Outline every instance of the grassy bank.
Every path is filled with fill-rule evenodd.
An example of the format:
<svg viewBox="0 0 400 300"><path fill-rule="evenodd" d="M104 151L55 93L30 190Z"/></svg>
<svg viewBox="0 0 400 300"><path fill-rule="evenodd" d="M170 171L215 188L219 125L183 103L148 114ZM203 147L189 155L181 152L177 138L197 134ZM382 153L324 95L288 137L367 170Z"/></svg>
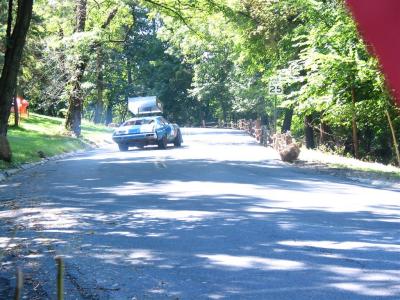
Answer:
<svg viewBox="0 0 400 300"><path fill-rule="evenodd" d="M67 135L63 127L64 119L40 115L31 113L29 118L23 118L19 127L10 126L8 134L8 138L12 149L13 157L12 163L7 163L0 161L0 169L10 168L24 163L40 161L42 155L49 157L60 154L88 148L94 144L99 143L111 135L112 130L104 126L96 125L89 122L83 121L82 126L82 138L75 138Z"/></svg>
<svg viewBox="0 0 400 300"><path fill-rule="evenodd" d="M296 164L313 167L320 169L326 169L343 173L350 172L349 176L363 177L373 179L378 179L392 181L400 181L400 168L395 166L378 163L361 161L356 159L323 152L318 150L311 150L302 148L299 159L301 160Z"/></svg>

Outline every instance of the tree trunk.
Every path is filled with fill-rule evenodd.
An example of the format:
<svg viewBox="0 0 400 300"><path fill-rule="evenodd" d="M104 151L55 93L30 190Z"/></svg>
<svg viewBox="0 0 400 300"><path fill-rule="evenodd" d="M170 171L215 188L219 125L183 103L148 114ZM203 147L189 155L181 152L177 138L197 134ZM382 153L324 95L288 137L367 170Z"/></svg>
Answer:
<svg viewBox="0 0 400 300"><path fill-rule="evenodd" d="M129 92L132 87L131 86L133 81L132 80L132 69L130 61L130 59L128 56L126 60L127 74L128 90Z"/></svg>
<svg viewBox="0 0 400 300"><path fill-rule="evenodd" d="M205 126L205 113L202 106L200 106L199 115L200 127L204 128Z"/></svg>
<svg viewBox="0 0 400 300"><path fill-rule="evenodd" d="M0 159L11 161L11 151L4 151L8 144L7 138L8 120L13 97L15 93L17 77L28 30L32 15L33 0L18 0L17 16L14 27L11 34L12 19L12 14L9 13L7 29L7 36L6 49L4 59L4 63L0 79L0 134L2 141L0 144ZM9 8L12 7L13 1L9 0Z"/></svg>
<svg viewBox="0 0 400 300"><path fill-rule="evenodd" d="M205 128L205 123L211 119L209 117L210 113L210 100L207 100L206 105L204 111L204 115L203 120L204 120L203 124L204 122L204 126Z"/></svg>
<svg viewBox="0 0 400 300"><path fill-rule="evenodd" d="M14 96L13 100L14 110L14 126L18 127L19 125L19 113L17 97Z"/></svg>
<svg viewBox="0 0 400 300"><path fill-rule="evenodd" d="M391 118L388 110L385 111L387 117L390 128L392 135L393 140L393 144L395 151L397 159L398 166L400 166L400 156L399 147L397 143L396 134L395 130L393 126Z"/></svg>
<svg viewBox="0 0 400 300"><path fill-rule="evenodd" d="M227 121L227 109L224 103L221 103L221 105L223 116L223 122L226 123Z"/></svg>
<svg viewBox="0 0 400 300"><path fill-rule="evenodd" d="M270 129L270 119L268 115L269 114L263 113L261 116L261 124L263 125L267 125Z"/></svg>
<svg viewBox="0 0 400 300"><path fill-rule="evenodd" d="M304 119L305 132L306 144L306 148L311 149L315 149L314 130L312 126L312 116L310 115L306 115Z"/></svg>
<svg viewBox="0 0 400 300"><path fill-rule="evenodd" d="M81 32L85 31L85 28L87 16L87 0L76 0L76 4L75 13L76 13L75 18L76 16L75 23L75 27L74 32Z"/></svg>
<svg viewBox="0 0 400 300"><path fill-rule="evenodd" d="M81 84L83 77L84 72L87 64L87 60L82 58L78 64L75 71L75 75L70 83L72 87L69 97L69 105L67 114L66 119L66 126L65 124L66 129L73 132L76 137L80 136L81 132L81 128L82 110L83 104Z"/></svg>
<svg viewBox="0 0 400 300"><path fill-rule="evenodd" d="M325 144L328 140L327 135L329 132L330 131L328 126L325 122L321 120L320 127L320 142L321 144Z"/></svg>
<svg viewBox="0 0 400 300"><path fill-rule="evenodd" d="M70 82L71 90L69 97L69 105L65 125L66 129L73 132L75 136L80 136L81 132L81 125L83 102L83 98L81 84L85 70L89 61L89 57L88 53L84 54L82 53L75 68L75 73ZM87 15L87 0L77 0L76 13L76 21L75 32L85 32L85 27ZM119 8L114 8L110 13L104 23L102 24L101 29L105 29L110 23L115 16ZM98 41L90 45L89 53L93 51L101 45Z"/></svg>
<svg viewBox="0 0 400 300"><path fill-rule="evenodd" d="M131 94L133 90L132 83L133 85L132 72L132 68L131 64L130 59L128 56L126 59L127 77L127 86L125 90L125 97L127 102L129 97L130 96L134 96Z"/></svg>
<svg viewBox="0 0 400 300"><path fill-rule="evenodd" d="M285 110L285 114L284 121L282 127L281 133L286 133L286 132L291 130L291 126L293 114L293 108L289 108Z"/></svg>
<svg viewBox="0 0 400 300"><path fill-rule="evenodd" d="M123 109L122 116L122 122L125 122L126 119L128 114L128 105L125 105ZM127 98L126 100L126 104L128 102Z"/></svg>
<svg viewBox="0 0 400 300"><path fill-rule="evenodd" d="M70 82L71 87L71 91L69 97L68 103L69 105L65 125L66 129L73 132L75 136L80 136L81 132L82 104L82 93L81 84L83 77L84 72L86 68L88 58L84 57L83 55L79 55L78 62L75 68L75 73L73 77ZM87 13L87 0L77 0L76 9L76 17L75 32L84 32L85 28Z"/></svg>
<svg viewBox="0 0 400 300"><path fill-rule="evenodd" d="M110 100L107 105L106 112L105 124L107 125L111 123L112 123L113 119L113 104Z"/></svg>
<svg viewBox="0 0 400 300"><path fill-rule="evenodd" d="M358 159L359 157L359 149L358 136L358 132L356 118L356 111L355 102L356 104L355 90L354 85L351 90L352 102L352 137L353 143L354 157Z"/></svg>
<svg viewBox="0 0 400 300"><path fill-rule="evenodd" d="M104 83L103 81L104 79L102 67L102 51L101 47L97 47L97 59L96 63L97 73L97 100L95 104L94 119L94 123L99 124L100 122L101 124L104 107L103 99Z"/></svg>
<svg viewBox="0 0 400 300"><path fill-rule="evenodd" d="M7 21L6 36L6 49L8 45L7 44L10 43L11 33L12 29L13 13L13 0L9 0L8 3L8 14Z"/></svg>

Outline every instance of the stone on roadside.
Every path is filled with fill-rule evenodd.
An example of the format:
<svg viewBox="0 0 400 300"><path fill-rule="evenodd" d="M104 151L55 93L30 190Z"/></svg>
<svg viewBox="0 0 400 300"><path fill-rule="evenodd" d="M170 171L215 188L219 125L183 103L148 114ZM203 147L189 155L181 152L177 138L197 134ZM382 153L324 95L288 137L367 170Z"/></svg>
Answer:
<svg viewBox="0 0 400 300"><path fill-rule="evenodd" d="M46 158L46 156L44 152L40 150L38 151L37 152L38 156L41 158Z"/></svg>
<svg viewBox="0 0 400 300"><path fill-rule="evenodd" d="M292 162L297 159L298 159L300 153L300 149L298 145L294 143L290 143L292 144L287 145L284 149L279 152L280 156L282 161L288 162Z"/></svg>

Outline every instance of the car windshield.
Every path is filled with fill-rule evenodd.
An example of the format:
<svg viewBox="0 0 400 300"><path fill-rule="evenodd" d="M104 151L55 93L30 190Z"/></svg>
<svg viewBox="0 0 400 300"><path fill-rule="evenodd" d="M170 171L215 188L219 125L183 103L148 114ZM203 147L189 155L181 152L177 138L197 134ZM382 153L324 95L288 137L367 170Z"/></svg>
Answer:
<svg viewBox="0 0 400 300"><path fill-rule="evenodd" d="M122 126L128 126L137 125L141 125L150 124L154 122L154 120L152 119L137 119L135 120L130 120L125 122Z"/></svg>

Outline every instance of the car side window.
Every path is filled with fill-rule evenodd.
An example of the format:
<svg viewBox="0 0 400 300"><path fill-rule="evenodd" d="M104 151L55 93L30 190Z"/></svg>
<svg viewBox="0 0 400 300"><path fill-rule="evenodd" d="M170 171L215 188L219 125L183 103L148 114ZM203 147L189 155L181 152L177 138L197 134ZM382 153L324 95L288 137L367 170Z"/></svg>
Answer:
<svg viewBox="0 0 400 300"><path fill-rule="evenodd" d="M164 126L165 125L164 121L160 118L159 119L158 117L157 122L160 126Z"/></svg>
<svg viewBox="0 0 400 300"><path fill-rule="evenodd" d="M128 121L124 123L123 122L122 126L131 126L135 124L135 121Z"/></svg>
<svg viewBox="0 0 400 300"><path fill-rule="evenodd" d="M160 117L160 121L164 122L162 123L166 125L168 124L168 120L167 122L163 117Z"/></svg>

